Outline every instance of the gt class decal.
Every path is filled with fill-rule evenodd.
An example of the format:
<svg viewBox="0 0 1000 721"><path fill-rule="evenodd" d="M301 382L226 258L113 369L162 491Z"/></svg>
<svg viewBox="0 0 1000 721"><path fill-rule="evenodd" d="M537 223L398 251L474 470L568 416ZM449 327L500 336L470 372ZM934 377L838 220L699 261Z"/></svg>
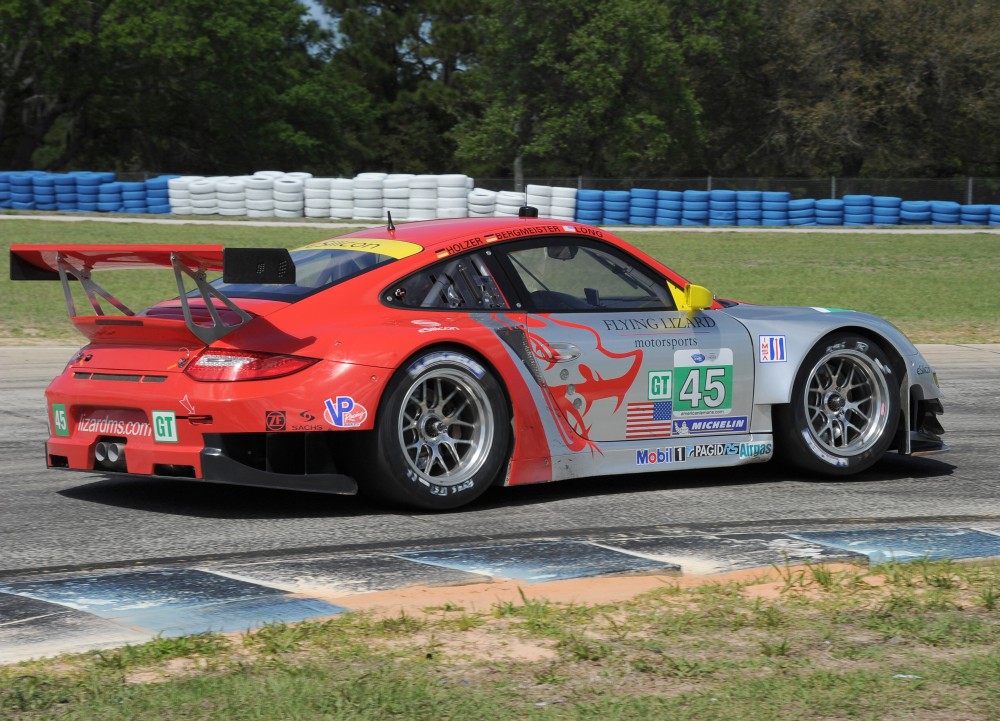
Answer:
<svg viewBox="0 0 1000 721"><path fill-rule="evenodd" d="M325 399L324 419L331 425L342 428L351 428L359 426L368 418L368 412L366 408L349 396L338 396L334 399Z"/></svg>

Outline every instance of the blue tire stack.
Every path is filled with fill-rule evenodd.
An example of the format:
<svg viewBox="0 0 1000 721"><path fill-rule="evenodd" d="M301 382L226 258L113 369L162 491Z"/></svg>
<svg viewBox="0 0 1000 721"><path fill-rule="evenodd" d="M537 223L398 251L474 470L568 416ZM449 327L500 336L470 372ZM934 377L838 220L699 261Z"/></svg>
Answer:
<svg viewBox="0 0 1000 721"><path fill-rule="evenodd" d="M101 212L120 212L123 208L122 183L117 181L101 183L98 187L98 210Z"/></svg>
<svg viewBox="0 0 1000 721"><path fill-rule="evenodd" d="M147 204L146 187L145 182L121 182L122 208L124 212L131 213L145 213Z"/></svg>
<svg viewBox="0 0 1000 721"><path fill-rule="evenodd" d="M762 194L762 225L774 227L789 225L788 206L790 198L790 193L785 191L764 191Z"/></svg>
<svg viewBox="0 0 1000 721"><path fill-rule="evenodd" d="M709 212L709 202L710 196L709 191L691 190L684 190L682 196L683 204L681 222L683 226L703 226L707 225Z"/></svg>
<svg viewBox="0 0 1000 721"><path fill-rule="evenodd" d="M848 226L871 225L873 221L873 196L869 195L844 195L842 199L844 203L844 208L843 225Z"/></svg>
<svg viewBox="0 0 1000 721"><path fill-rule="evenodd" d="M55 185L55 176L48 173L41 173L34 176L32 180L35 209L41 211L53 211L58 210Z"/></svg>
<svg viewBox="0 0 1000 721"><path fill-rule="evenodd" d="M796 226L816 226L815 199L806 198L789 200L788 205L788 209L789 225Z"/></svg>
<svg viewBox="0 0 1000 721"><path fill-rule="evenodd" d="M630 191L610 191L604 191L603 216L602 223L606 225L616 225L629 224L631 197Z"/></svg>
<svg viewBox="0 0 1000 721"><path fill-rule="evenodd" d="M732 226L737 224L737 194L736 190L720 189L709 190L709 226Z"/></svg>
<svg viewBox="0 0 1000 721"><path fill-rule="evenodd" d="M667 226L680 225L682 216L683 206L683 193L679 191L661 190L657 192L657 204L655 220L657 226Z"/></svg>
<svg viewBox="0 0 1000 721"><path fill-rule="evenodd" d="M25 172L12 172L9 176L11 208L18 210L35 210L35 201L33 180L38 171L27 171Z"/></svg>
<svg viewBox="0 0 1000 721"><path fill-rule="evenodd" d="M904 225L923 225L932 223L930 202L918 200L912 201L902 201L900 208L900 223Z"/></svg>
<svg viewBox="0 0 1000 721"><path fill-rule="evenodd" d="M176 175L164 175L147 180L145 183L147 203L146 212L156 214L170 214L169 193L169 189L168 184L170 179L180 177Z"/></svg>
<svg viewBox="0 0 1000 721"><path fill-rule="evenodd" d="M815 205L815 213L817 225L827 225L836 226L843 225L844 219L844 204L843 200L837 199L817 199Z"/></svg>
<svg viewBox="0 0 1000 721"><path fill-rule="evenodd" d="M763 218L762 199L762 192L755 190L743 190L737 191L736 200L737 226L760 226Z"/></svg>
<svg viewBox="0 0 1000 721"><path fill-rule="evenodd" d="M991 205L990 207L989 222L988 220L990 226L996 226L1000 225L1000 205Z"/></svg>
<svg viewBox="0 0 1000 721"><path fill-rule="evenodd" d="M902 198L891 196L873 196L872 203L873 223L877 225L898 225L901 221L901 212Z"/></svg>
<svg viewBox="0 0 1000 721"><path fill-rule="evenodd" d="M114 174L109 172L81 172L76 174L76 186L78 201L78 210L86 212L99 212L99 189L102 184L114 182Z"/></svg>
<svg viewBox="0 0 1000 721"><path fill-rule="evenodd" d="M598 190L582 189L578 191L576 198L576 212L575 217L577 221L584 223L596 225L601 223L603 219L603 203L604 191Z"/></svg>
<svg viewBox="0 0 1000 721"><path fill-rule="evenodd" d="M10 185L10 173L4 172L0 172L0 208L11 208Z"/></svg>
<svg viewBox="0 0 1000 721"><path fill-rule="evenodd" d="M56 209L61 212L65 211L72 212L78 210L78 196L76 186L77 179L75 173L68 173L64 174L53 174L55 194Z"/></svg>
<svg viewBox="0 0 1000 721"><path fill-rule="evenodd" d="M962 225L986 225L989 223L990 209L991 206L983 204L960 205L960 221Z"/></svg>
<svg viewBox="0 0 1000 721"><path fill-rule="evenodd" d="M933 224L959 224L961 214L960 210L961 206L958 202L948 201L930 201L931 217Z"/></svg>
<svg viewBox="0 0 1000 721"><path fill-rule="evenodd" d="M654 225L657 206L657 191L653 189L632 188L629 192L630 197L629 218L629 223L633 225Z"/></svg>

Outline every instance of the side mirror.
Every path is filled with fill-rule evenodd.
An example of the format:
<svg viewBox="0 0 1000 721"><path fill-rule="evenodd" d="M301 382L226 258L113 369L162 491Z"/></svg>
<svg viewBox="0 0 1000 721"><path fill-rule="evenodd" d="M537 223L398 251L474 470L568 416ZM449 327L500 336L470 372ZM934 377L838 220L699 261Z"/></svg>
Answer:
<svg viewBox="0 0 1000 721"><path fill-rule="evenodd" d="M683 297L683 307L678 307L678 310L685 311L697 311L704 310L711 307L714 302L714 297L711 291L701 285L689 284L684 288Z"/></svg>

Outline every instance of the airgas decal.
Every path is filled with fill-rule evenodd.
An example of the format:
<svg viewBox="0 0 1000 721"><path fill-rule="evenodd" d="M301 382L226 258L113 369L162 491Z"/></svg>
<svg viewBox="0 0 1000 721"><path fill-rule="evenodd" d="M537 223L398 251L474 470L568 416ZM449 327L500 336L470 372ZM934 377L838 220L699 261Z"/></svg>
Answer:
<svg viewBox="0 0 1000 721"><path fill-rule="evenodd" d="M728 347L719 349L676 350L674 354L673 389L673 414L674 420L681 417L725 415L732 410L733 368L733 352Z"/></svg>
<svg viewBox="0 0 1000 721"><path fill-rule="evenodd" d="M333 399L325 399L324 419L331 425L342 428L350 428L359 426L367 420L368 412L366 408L349 396L338 396Z"/></svg>
<svg viewBox="0 0 1000 721"><path fill-rule="evenodd" d="M159 411L153 410L151 415L154 439L155 442L162 442L175 443L179 442L176 414L172 411Z"/></svg>
<svg viewBox="0 0 1000 721"><path fill-rule="evenodd" d="M67 411L64 404L53 404L52 409L52 413L55 435L59 436L68 437L70 434Z"/></svg>

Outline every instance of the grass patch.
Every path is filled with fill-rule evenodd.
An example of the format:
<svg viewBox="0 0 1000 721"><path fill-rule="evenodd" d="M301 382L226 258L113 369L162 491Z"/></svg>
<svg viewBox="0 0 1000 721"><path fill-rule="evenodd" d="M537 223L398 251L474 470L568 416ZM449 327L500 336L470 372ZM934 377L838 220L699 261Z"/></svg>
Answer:
<svg viewBox="0 0 1000 721"><path fill-rule="evenodd" d="M892 234L763 232L759 233L656 231L645 233L620 233L624 238L720 296L768 305L800 305L846 308L870 312L889 319L918 343L1000 343L1000 286L995 280L1000 273L1000 237L989 234ZM231 246L294 247L356 229L346 224L342 230L312 227L307 222L295 228L212 224L141 224L4 220L0 222L0 339L77 343L80 339L67 320L61 289L57 283L9 283L7 247L12 243L219 243ZM114 275L117 284L108 288L140 308L177 294L171 274L160 271L133 271Z"/></svg>
<svg viewBox="0 0 1000 721"><path fill-rule="evenodd" d="M809 565L801 575L786 568L740 582L715 582L687 588L668 586L615 605L562 604L527 596L477 613L456 604L382 618L360 612L292 626L274 625L237 637L204 636L156 641L136 647L0 667L0 718L18 721L45 719L107 720L145 718L171 719L434 719L724 719L757 720L941 718L996 719L1000 701L1000 615L983 600L1000 582L1000 563L923 562L841 570ZM546 654L518 654L522 648L543 649Z"/></svg>

